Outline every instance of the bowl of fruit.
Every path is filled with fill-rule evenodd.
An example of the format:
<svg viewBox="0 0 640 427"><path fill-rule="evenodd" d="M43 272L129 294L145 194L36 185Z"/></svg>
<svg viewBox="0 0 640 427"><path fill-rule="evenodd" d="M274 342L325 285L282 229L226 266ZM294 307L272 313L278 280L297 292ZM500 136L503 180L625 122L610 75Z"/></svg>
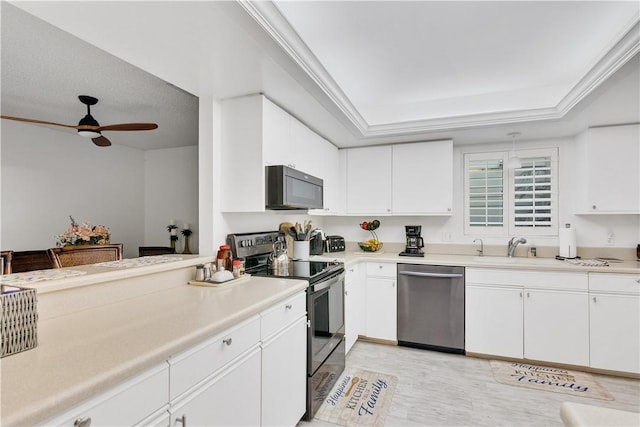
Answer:
<svg viewBox="0 0 640 427"><path fill-rule="evenodd" d="M371 239L362 242L358 242L359 247L364 251L367 252L375 252L381 249L383 245L383 243L375 239Z"/></svg>
<svg viewBox="0 0 640 427"><path fill-rule="evenodd" d="M378 251L382 248L383 244L379 240L377 235L375 231L380 225L380 220L373 220L369 222L365 221L360 224L360 228L371 233L372 238L362 242L358 242L359 247L366 252L374 252Z"/></svg>

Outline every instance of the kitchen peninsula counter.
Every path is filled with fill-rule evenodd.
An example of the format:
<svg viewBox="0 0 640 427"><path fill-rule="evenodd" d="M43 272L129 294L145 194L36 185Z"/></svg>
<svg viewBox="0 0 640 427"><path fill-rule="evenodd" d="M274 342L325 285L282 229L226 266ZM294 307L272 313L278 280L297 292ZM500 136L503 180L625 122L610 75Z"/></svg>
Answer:
<svg viewBox="0 0 640 427"><path fill-rule="evenodd" d="M1 359L2 380L1 389L1 424L5 426L38 424L82 401L115 385L224 330L305 289L309 283L299 280L251 277L241 282L217 288L186 285L193 277L195 264L210 261L212 257L176 256L183 259L167 263L125 269L85 266L72 268L86 270L85 275L39 283L32 287L38 289L38 344L36 348Z"/></svg>

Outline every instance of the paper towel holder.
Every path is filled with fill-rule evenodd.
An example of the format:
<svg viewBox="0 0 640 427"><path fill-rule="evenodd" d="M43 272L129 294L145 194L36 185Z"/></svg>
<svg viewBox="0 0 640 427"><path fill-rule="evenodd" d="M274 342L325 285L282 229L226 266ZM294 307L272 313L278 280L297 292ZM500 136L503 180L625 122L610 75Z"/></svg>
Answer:
<svg viewBox="0 0 640 427"><path fill-rule="evenodd" d="M557 259L574 259L581 258L577 256L577 247L576 242L575 229L571 227L571 223L566 223L563 228L559 229L559 254Z"/></svg>

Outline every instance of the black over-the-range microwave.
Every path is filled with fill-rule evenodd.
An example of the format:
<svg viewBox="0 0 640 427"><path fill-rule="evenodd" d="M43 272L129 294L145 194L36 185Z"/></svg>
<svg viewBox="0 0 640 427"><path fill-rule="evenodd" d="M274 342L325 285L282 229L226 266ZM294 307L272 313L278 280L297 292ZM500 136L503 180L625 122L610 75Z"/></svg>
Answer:
<svg viewBox="0 0 640 427"><path fill-rule="evenodd" d="M290 209L319 209L323 208L323 180L289 167L281 165L265 166L265 180L266 184L265 193L265 205L267 209L281 210Z"/></svg>

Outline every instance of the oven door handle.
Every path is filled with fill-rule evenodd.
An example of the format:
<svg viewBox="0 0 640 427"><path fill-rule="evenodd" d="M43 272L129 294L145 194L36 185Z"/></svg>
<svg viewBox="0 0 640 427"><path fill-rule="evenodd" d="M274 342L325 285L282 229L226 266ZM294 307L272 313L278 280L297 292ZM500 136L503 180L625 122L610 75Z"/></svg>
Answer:
<svg viewBox="0 0 640 427"><path fill-rule="evenodd" d="M333 277L324 281L319 282L313 285L313 289L312 293L315 293L323 290L326 289L339 282L345 278L345 273L343 272Z"/></svg>
<svg viewBox="0 0 640 427"><path fill-rule="evenodd" d="M454 273L427 273L407 271L402 271L397 274L401 275L410 276L424 277L445 278L462 278L463 276L462 274Z"/></svg>

